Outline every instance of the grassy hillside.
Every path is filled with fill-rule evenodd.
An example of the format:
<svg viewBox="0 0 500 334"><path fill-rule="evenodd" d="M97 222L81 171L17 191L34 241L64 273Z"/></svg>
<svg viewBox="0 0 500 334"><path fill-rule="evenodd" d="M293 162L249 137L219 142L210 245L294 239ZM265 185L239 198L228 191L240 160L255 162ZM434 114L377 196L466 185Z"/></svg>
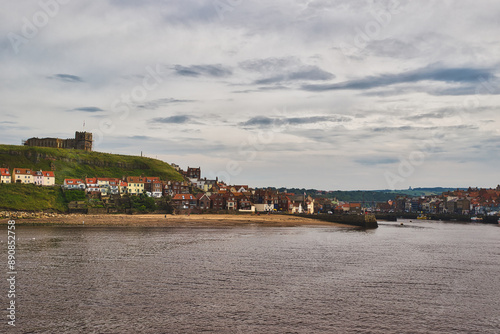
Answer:
<svg viewBox="0 0 500 334"><path fill-rule="evenodd" d="M410 196L416 197L421 196L425 196L440 195L444 192L457 190L457 188L448 188L438 187L435 187L431 188L415 188L411 189L393 190L395 191L387 190L380 190L380 192L389 193L395 193ZM458 188L464 190L467 188Z"/></svg>
<svg viewBox="0 0 500 334"><path fill-rule="evenodd" d="M8 145L0 145L0 167L4 168L8 166L11 170L14 168L30 168L34 170L44 170L49 171L55 168L56 184L62 184L65 178L104 177L111 177L120 178L124 176L139 176L143 174L146 176L157 176L164 180L182 180L182 176L167 163L156 159L134 156L119 155L95 152L87 152L79 150L73 150L49 148Z"/></svg>
<svg viewBox="0 0 500 334"><path fill-rule="evenodd" d="M301 195L305 193L314 197L324 197L333 199L335 198L340 201L353 202L364 202L368 203L373 202L386 202L389 200L394 200L398 194L396 193L389 193L374 191L341 191L339 190L335 191L323 192L318 192L318 190L312 189L283 188L282 188L278 189L282 192L288 192L296 194Z"/></svg>
<svg viewBox="0 0 500 334"><path fill-rule="evenodd" d="M29 211L35 211L50 210L63 212L67 211L67 205L62 191L60 187L44 187L36 186L31 184L27 185L19 184L0 184L0 210Z"/></svg>

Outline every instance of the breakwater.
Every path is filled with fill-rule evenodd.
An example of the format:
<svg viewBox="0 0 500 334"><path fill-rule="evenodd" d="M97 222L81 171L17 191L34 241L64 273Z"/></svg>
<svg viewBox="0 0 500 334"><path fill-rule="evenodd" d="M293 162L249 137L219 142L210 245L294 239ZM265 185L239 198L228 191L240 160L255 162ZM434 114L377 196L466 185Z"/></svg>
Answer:
<svg viewBox="0 0 500 334"><path fill-rule="evenodd" d="M349 225L356 226L369 229L377 228L378 224L375 215L371 214L362 214L358 215L350 214L316 214L312 215L301 215L307 218L320 220L335 223L339 223Z"/></svg>
<svg viewBox="0 0 500 334"><path fill-rule="evenodd" d="M471 222L471 215L451 214L443 214L424 214L428 220L454 221L465 222ZM399 213L380 213L375 214L376 219L380 220L393 221L397 221L397 218L408 219L416 219L421 215L417 213ZM477 216L483 220L477 222L489 223L490 224L495 224L498 222L499 216Z"/></svg>

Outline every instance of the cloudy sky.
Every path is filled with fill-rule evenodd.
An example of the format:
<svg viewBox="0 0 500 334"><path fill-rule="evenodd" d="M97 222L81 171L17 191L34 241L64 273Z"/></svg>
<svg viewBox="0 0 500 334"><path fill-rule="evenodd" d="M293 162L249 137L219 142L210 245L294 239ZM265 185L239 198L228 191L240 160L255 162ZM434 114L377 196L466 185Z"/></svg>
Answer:
<svg viewBox="0 0 500 334"><path fill-rule="evenodd" d="M97 151L155 157L184 167L202 167L203 176L212 178L216 175L233 184L248 184L252 186L301 187L331 190L403 188L425 186L496 186L500 181L500 78L500 2L493 0L388 0L384 1L356 0L184 0L117 0L85 1L73 0L2 1L0 20L0 143L19 145L23 139L35 136L68 138L83 129L93 132Z"/></svg>

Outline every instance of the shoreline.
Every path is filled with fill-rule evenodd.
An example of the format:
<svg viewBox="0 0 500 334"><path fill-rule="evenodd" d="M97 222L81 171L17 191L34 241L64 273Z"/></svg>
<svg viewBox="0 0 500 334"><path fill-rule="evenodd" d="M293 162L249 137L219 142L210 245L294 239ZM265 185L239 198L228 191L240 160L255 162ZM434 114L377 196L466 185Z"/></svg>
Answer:
<svg viewBox="0 0 500 334"><path fill-rule="evenodd" d="M129 226L134 227L229 227L248 226L281 227L314 226L344 227L355 228L355 226L316 220L302 217L279 215L274 214L270 215L232 215L210 214L176 215L153 214L135 215L118 214L94 215L72 214L70 215L58 215L54 217L40 217L12 218L16 221L16 225L37 226L114 226L125 227ZM0 225L7 225L8 218L0 219Z"/></svg>

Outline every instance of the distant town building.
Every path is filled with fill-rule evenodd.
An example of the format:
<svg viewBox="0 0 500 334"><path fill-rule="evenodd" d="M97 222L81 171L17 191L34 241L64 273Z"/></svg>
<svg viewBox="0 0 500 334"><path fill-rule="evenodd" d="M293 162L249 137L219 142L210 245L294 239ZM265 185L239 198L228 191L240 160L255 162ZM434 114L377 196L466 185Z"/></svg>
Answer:
<svg viewBox="0 0 500 334"><path fill-rule="evenodd" d="M194 179L199 180L201 177L201 169L200 167L196 168L190 168L189 165L186 173L185 171L185 176L190 179Z"/></svg>
<svg viewBox="0 0 500 334"><path fill-rule="evenodd" d="M76 131L75 134L75 138L68 139L52 138L40 138L34 137L27 140L22 143L26 146L45 147L56 148L71 149L75 149L87 151L92 151L93 142L93 138L92 133L88 132L80 132Z"/></svg>

